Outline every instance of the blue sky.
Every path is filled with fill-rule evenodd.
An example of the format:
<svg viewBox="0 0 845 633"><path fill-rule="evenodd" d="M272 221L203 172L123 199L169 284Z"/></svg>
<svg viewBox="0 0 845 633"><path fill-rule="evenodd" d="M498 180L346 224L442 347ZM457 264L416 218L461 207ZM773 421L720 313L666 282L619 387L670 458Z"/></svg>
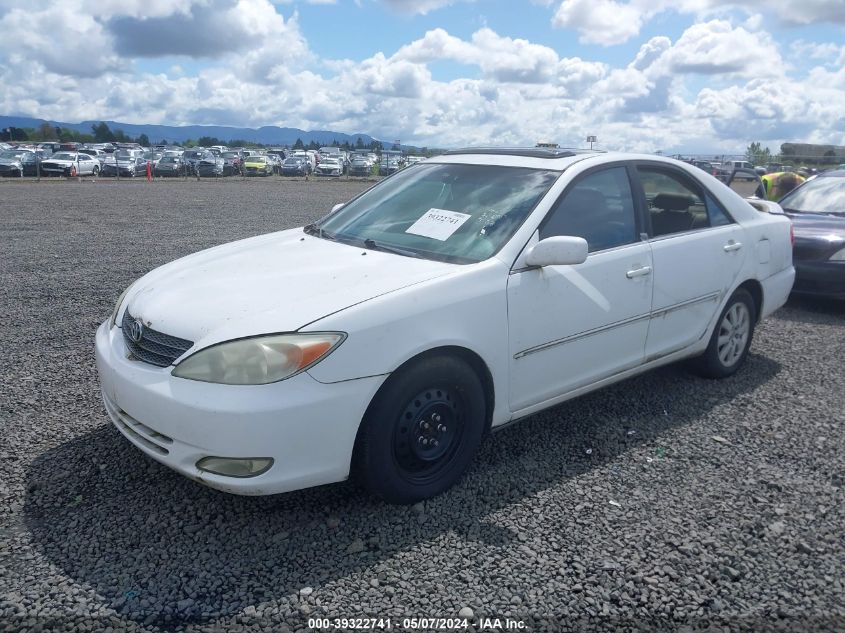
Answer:
<svg viewBox="0 0 845 633"><path fill-rule="evenodd" d="M706 153L742 151L753 140L775 148L784 140L845 144L845 2L838 0L770 0L764 4L720 0L149 0L0 0L0 113L73 121L99 119L168 124L273 125L367 133L380 138L440 147L477 144L531 144L541 138L582 145L587 134L598 134L600 147L625 150Z"/></svg>

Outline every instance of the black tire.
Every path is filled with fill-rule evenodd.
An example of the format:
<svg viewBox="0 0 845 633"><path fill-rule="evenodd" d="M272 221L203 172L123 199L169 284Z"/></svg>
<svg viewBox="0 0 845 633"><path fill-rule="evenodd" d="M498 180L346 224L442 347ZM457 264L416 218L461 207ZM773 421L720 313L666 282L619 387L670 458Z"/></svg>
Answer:
<svg viewBox="0 0 845 633"><path fill-rule="evenodd" d="M390 503L409 504L438 495L453 485L468 467L480 444L486 424L486 401L481 381L473 369L461 359L451 356L436 356L423 359L391 376L373 400L362 423L356 443L353 467L354 476L362 486Z"/></svg>
<svg viewBox="0 0 845 633"><path fill-rule="evenodd" d="M699 357L692 360L691 367L695 373L708 378L723 378L733 375L743 364L749 352L757 318L757 310L753 298L747 290L740 288L730 298L718 319L706 351Z"/></svg>
<svg viewBox="0 0 845 633"><path fill-rule="evenodd" d="M95 166L92 171L92 175L93 177L97 177L98 176L100 172L100 168L97 166Z"/></svg>

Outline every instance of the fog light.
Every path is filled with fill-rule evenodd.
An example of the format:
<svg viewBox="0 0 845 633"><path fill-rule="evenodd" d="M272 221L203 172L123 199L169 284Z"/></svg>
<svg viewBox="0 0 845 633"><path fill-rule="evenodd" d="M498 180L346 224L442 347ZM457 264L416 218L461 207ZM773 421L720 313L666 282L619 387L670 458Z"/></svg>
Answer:
<svg viewBox="0 0 845 633"><path fill-rule="evenodd" d="M215 474L224 476L244 478L253 477L261 474L265 472L273 465L273 458L235 458L213 457L206 457L196 462L196 467L201 470Z"/></svg>

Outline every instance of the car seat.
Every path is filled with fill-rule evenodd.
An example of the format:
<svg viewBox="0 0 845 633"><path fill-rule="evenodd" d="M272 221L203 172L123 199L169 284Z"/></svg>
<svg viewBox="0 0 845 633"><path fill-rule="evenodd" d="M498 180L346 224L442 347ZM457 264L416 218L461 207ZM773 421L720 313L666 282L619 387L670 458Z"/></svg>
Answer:
<svg viewBox="0 0 845 633"><path fill-rule="evenodd" d="M696 203L696 199L689 195L665 193L660 193L651 200L651 218L654 235L662 235L686 231L692 229L695 221L695 215L690 212L690 206Z"/></svg>

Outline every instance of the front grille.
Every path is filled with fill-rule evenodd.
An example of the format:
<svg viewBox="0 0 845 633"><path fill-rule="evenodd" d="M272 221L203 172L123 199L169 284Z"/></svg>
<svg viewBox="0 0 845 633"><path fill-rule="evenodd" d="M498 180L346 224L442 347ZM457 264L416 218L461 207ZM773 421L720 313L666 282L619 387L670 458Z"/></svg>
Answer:
<svg viewBox="0 0 845 633"><path fill-rule="evenodd" d="M137 344L129 337L127 324L135 320L127 309L124 313L121 325L124 341L132 356L144 362L161 367L170 366L176 359L193 346L194 342L165 334L144 326L141 339Z"/></svg>

